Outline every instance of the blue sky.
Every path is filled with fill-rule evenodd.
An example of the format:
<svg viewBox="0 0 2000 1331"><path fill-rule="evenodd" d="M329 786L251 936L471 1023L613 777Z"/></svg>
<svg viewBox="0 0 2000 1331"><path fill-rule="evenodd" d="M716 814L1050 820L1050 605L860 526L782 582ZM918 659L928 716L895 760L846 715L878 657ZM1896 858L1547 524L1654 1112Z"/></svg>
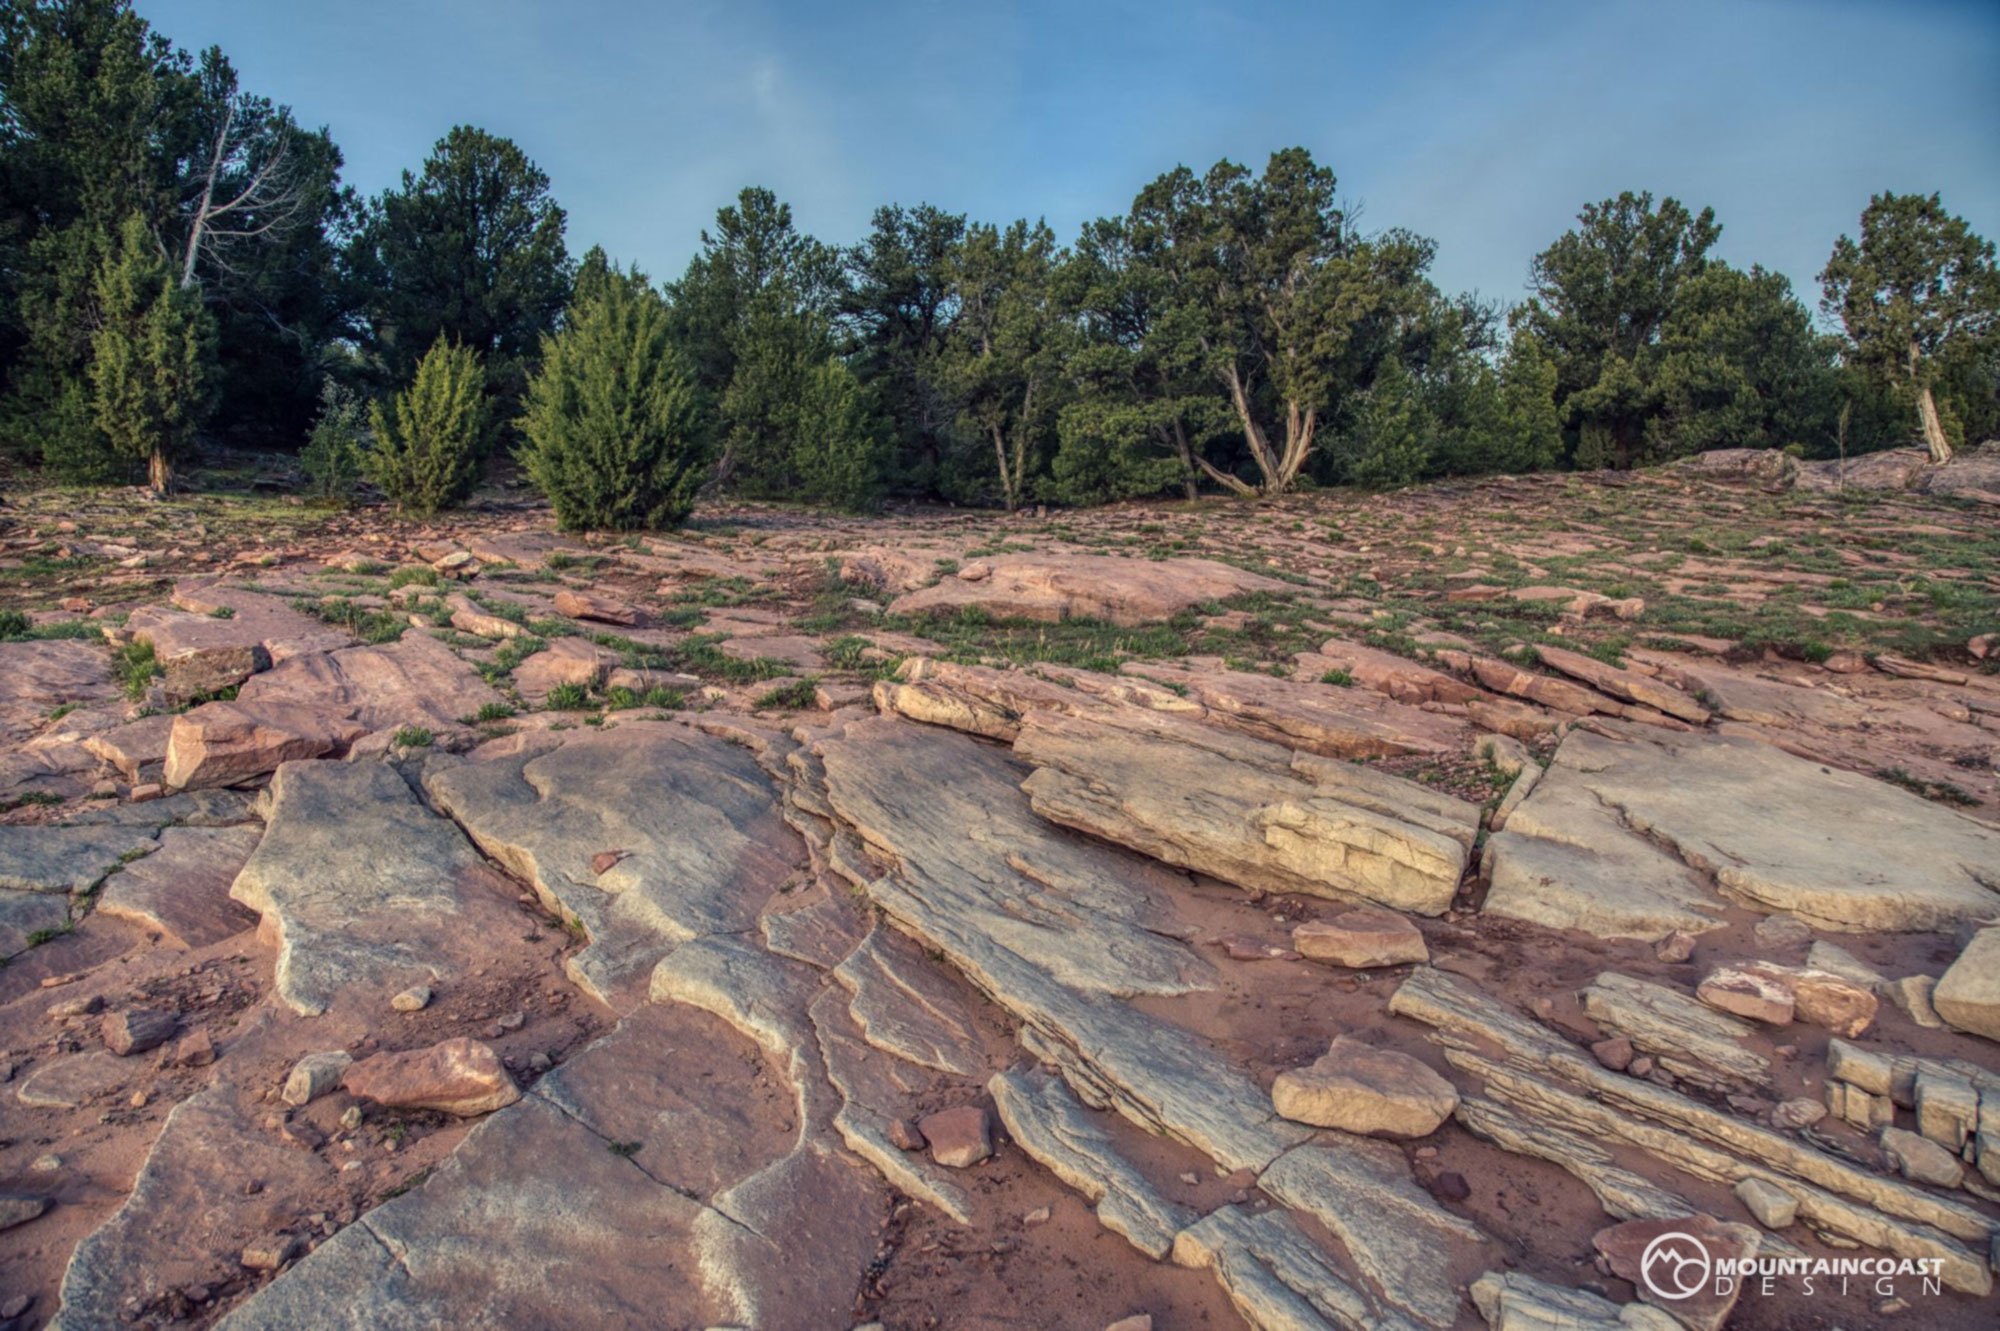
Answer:
<svg viewBox="0 0 2000 1331"><path fill-rule="evenodd" d="M1935 191L1988 238L2000 239L2000 4L1724 1L1489 4L1197 3L1173 0L1008 4L445 0L137 0L140 11L183 47L221 43L251 87L330 127L347 158L346 180L369 194L395 182L455 122L514 137L551 176L577 253L594 242L662 278L678 275L715 210L747 183L774 188L802 227L833 243L859 240L878 203L928 201L987 220L1045 216L1067 240L1086 217L1123 211L1141 184L1181 162L1201 169L1222 155L1259 165L1272 149L1299 142L1332 168L1369 228L1408 226L1440 242L1435 275L1444 288L1520 299L1530 256L1568 226L1580 205L1630 187L1717 208L1723 257L1784 271L1812 302L1822 260L1876 190Z"/></svg>

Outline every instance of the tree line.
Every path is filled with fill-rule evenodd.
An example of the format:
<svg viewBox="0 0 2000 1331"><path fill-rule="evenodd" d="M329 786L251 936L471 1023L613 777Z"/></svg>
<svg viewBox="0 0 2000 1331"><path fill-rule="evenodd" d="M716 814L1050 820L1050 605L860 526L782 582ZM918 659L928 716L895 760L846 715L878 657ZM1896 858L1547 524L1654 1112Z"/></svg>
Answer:
<svg viewBox="0 0 2000 1331"><path fill-rule="evenodd" d="M858 244L833 246L802 232L771 191L751 187L719 212L684 274L660 283L593 248L576 260L547 175L512 141L460 125L395 186L370 199L341 184L339 147L284 106L243 89L222 51L183 52L119 0L0 0L0 443L20 459L82 482L147 478L161 489L200 439L295 448L315 492L340 499L365 475L412 510L456 503L488 456L513 452L570 526L646 526L678 522L702 488L866 508L888 493L1006 506L1220 492L1271 495L1305 484L1389 487L1446 475L1642 465L1717 447L1774 447L1822 457L1921 441L1935 458L2000 432L2000 286L1992 247L1933 196L1881 193L1828 255L1817 320L1783 275L1720 260L1715 214L1638 192L1591 204L1530 263L1527 299L1510 306L1436 286L1433 242L1401 227L1367 232L1340 201L1333 172L1298 147L1274 152L1260 171L1232 163L1169 171L1140 190L1125 214L1090 221L1066 244L1043 221L983 222L927 204L882 207Z"/></svg>

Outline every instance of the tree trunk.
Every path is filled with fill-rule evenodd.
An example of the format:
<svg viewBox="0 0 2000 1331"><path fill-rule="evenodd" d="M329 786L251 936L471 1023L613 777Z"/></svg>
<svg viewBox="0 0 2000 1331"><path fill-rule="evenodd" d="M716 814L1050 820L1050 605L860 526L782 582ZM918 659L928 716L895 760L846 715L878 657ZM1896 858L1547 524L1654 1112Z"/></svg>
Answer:
<svg viewBox="0 0 2000 1331"><path fill-rule="evenodd" d="M1172 439L1183 469L1183 485L1186 499L1193 503L1198 497L1197 473L1194 463L1192 447L1187 438L1182 421L1176 416L1172 423Z"/></svg>
<svg viewBox="0 0 2000 1331"><path fill-rule="evenodd" d="M170 461L162 450L155 448L149 458L149 480L151 488L155 493L163 496L170 491L173 481L173 474Z"/></svg>
<svg viewBox="0 0 2000 1331"><path fill-rule="evenodd" d="M990 426L996 453L996 458L1003 489L1003 497L1006 509L1011 513L1017 509L1017 503L1001 427L997 423Z"/></svg>
<svg viewBox="0 0 2000 1331"><path fill-rule="evenodd" d="M1951 458L1953 451L1943 429L1930 386L1926 384L1919 388L1917 406L1925 443L1932 463L1940 465Z"/></svg>

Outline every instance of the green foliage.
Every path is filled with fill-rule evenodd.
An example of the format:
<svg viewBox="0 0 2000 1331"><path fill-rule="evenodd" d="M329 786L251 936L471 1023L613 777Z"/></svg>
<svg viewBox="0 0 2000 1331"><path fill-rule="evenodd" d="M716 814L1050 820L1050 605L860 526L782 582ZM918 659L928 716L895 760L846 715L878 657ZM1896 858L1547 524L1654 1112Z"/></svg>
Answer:
<svg viewBox="0 0 2000 1331"><path fill-rule="evenodd" d="M352 500L361 475L363 455L362 432L364 413L360 399L329 376L323 382L320 409L300 458L304 494L321 502L345 504ZM408 584L395 582L392 577L391 588ZM398 570L399 575L413 570Z"/></svg>
<svg viewBox="0 0 2000 1331"><path fill-rule="evenodd" d="M1995 247L1942 207L1941 197L1884 193L1873 198L1861 218L1861 240L1840 236L1821 275L1824 310L1841 321L1851 339L1857 364L1875 380L1895 384L1916 414L1919 428L1936 457L1949 454L1947 423L1935 398L1939 380L1972 389L1963 397L1988 422L1994 418L1995 351L2000 351L2000 270L1995 267Z"/></svg>
<svg viewBox="0 0 2000 1331"><path fill-rule="evenodd" d="M801 496L851 511L867 511L879 501L889 458L890 435L869 390L844 363L831 358L807 372L796 409L792 464Z"/></svg>
<svg viewBox="0 0 2000 1331"><path fill-rule="evenodd" d="M371 404L370 417L375 440L363 459L363 468L371 480L405 512L424 517L463 501L475 481L479 444L484 432L486 405L482 395L486 379L477 355L468 345L450 343L442 333L418 366L411 386L396 395L390 412L379 403Z"/></svg>
<svg viewBox="0 0 2000 1331"><path fill-rule="evenodd" d="M884 207L875 211L869 236L847 254L846 287L838 304L854 343L848 364L874 392L892 430L891 485L922 492L939 493L947 457L953 450L952 430L955 413L944 378L946 348L953 322L951 259L964 235L967 218L924 204L912 208Z"/></svg>
<svg viewBox="0 0 2000 1331"><path fill-rule="evenodd" d="M1260 491L1279 494L1293 485L1313 456L1323 418L1338 415L1371 379L1395 332L1430 299L1433 290L1423 276L1435 248L1427 240L1394 229L1372 239L1362 237L1336 203L1335 176L1299 147L1273 153L1261 177L1225 160L1199 178L1183 166L1147 186L1134 202L1130 223L1135 254L1158 274L1160 300L1187 345L1200 348L1200 363L1233 410ZM1254 487L1230 473L1205 466L1204 473L1241 493Z"/></svg>
<svg viewBox="0 0 2000 1331"><path fill-rule="evenodd" d="M1430 457L1435 425L1416 383L1396 357L1385 360L1360 409L1351 445L1350 469L1353 481L1368 488L1385 489L1411 484L1423 474Z"/></svg>
<svg viewBox="0 0 2000 1331"><path fill-rule="evenodd" d="M0 640L18 640L28 636L31 626L29 619L23 612L13 609L0 609Z"/></svg>
<svg viewBox="0 0 2000 1331"><path fill-rule="evenodd" d="M415 726L401 726L392 734L391 741L394 746L405 748L420 748L432 746L434 740L434 734L427 728Z"/></svg>
<svg viewBox="0 0 2000 1331"><path fill-rule="evenodd" d="M816 683L810 679L798 679L766 691L755 700L755 708L762 709L799 710L813 705L816 697Z"/></svg>
<svg viewBox="0 0 2000 1331"><path fill-rule="evenodd" d="M527 441L520 456L533 481L549 498L564 529L659 529L679 526L691 512L696 492L707 477L711 455L692 374L670 339L667 305L638 273L608 270L588 283L557 334L544 340L542 366L530 383L522 428Z"/></svg>
<svg viewBox="0 0 2000 1331"><path fill-rule="evenodd" d="M989 494L997 481L999 498L1011 512L1027 498L1030 479L1039 466L1055 421L1065 330L1054 281L1058 260L1055 236L1045 223L1016 222L1004 229L980 224L970 226L951 263L952 289L960 309L946 352L944 376L958 403L957 423L968 458L986 458L962 480L966 494Z"/></svg>
<svg viewBox="0 0 2000 1331"><path fill-rule="evenodd" d="M1497 408L1491 431L1491 462L1496 470L1520 473L1549 469L1559 462L1562 447L1561 418L1555 400L1558 381L1557 369L1534 336L1524 333L1512 338L1500 370Z"/></svg>
<svg viewBox="0 0 2000 1331"><path fill-rule="evenodd" d="M143 217L136 213L125 219L116 253L107 260L96 285L100 325L92 337L90 374L94 423L116 455L147 461L150 483L156 492L166 492L172 481L174 463L187 453L212 404L215 329L196 292L179 284Z"/></svg>
<svg viewBox="0 0 2000 1331"><path fill-rule="evenodd" d="M549 710L572 711L588 709L591 705L588 689L580 683L566 682L551 687L546 698L546 705Z"/></svg>
<svg viewBox="0 0 2000 1331"><path fill-rule="evenodd" d="M571 269L564 237L566 215L549 192L549 178L511 140L460 124L437 142L419 173L404 172L399 186L371 201L348 249L347 260L362 302L369 346L397 382L408 381L427 349L442 339L467 348L490 367L485 387L499 401L499 419L510 419L543 335L553 331L571 293Z"/></svg>
<svg viewBox="0 0 2000 1331"><path fill-rule="evenodd" d="M0 105L5 107L0 174L0 365L6 372L0 434L13 449L81 481L124 480L132 462L97 426L91 370L97 336L107 325L97 286L107 266L117 261L125 221L136 213L158 240L176 283L198 294L215 340L216 430L266 441L301 435L318 381L311 368L344 320L328 236L340 223L348 200L336 183L341 156L324 131L307 133L282 106L242 91L228 59L212 47L195 58L155 31L122 0L7 5L0 23Z"/></svg>
<svg viewBox="0 0 2000 1331"><path fill-rule="evenodd" d="M159 673L154 648L150 641L135 641L117 648L113 655L113 670L127 699L135 702L143 699L153 680Z"/></svg>

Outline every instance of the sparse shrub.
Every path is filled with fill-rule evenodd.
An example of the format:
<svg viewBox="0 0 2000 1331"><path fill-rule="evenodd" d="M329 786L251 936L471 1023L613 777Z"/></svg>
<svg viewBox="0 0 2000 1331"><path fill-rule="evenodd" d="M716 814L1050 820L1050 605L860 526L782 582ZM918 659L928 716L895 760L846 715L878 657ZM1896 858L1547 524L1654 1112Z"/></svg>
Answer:
<svg viewBox="0 0 2000 1331"><path fill-rule="evenodd" d="M808 679L799 679L769 690L756 699L755 706L760 709L775 709L798 710L814 704L816 691L815 681Z"/></svg>
<svg viewBox="0 0 2000 1331"><path fill-rule="evenodd" d="M850 511L863 511L876 506L882 491L889 450L889 432L876 410L871 392L842 361L829 359L806 374L794 429L793 464L804 497Z"/></svg>
<svg viewBox="0 0 2000 1331"><path fill-rule="evenodd" d="M441 334L420 363L412 386L397 395L389 412L379 403L371 405L370 418L375 440L363 457L363 470L405 512L424 517L461 502L469 493L476 477L476 462L485 425L484 370L472 348L453 344Z"/></svg>
<svg viewBox="0 0 2000 1331"><path fill-rule="evenodd" d="M549 691L545 703L550 710L565 711L587 710L591 705L588 690L584 685L570 682L555 685Z"/></svg>
<svg viewBox="0 0 2000 1331"><path fill-rule="evenodd" d="M527 441L520 458L535 484L548 496L563 529L668 529L684 522L709 469L710 451L694 378L669 338L667 304L638 273L609 272L589 285L568 313L563 331L543 339L541 367L529 385L522 429Z"/></svg>
<svg viewBox="0 0 2000 1331"><path fill-rule="evenodd" d="M428 728L413 726L404 726L397 729L392 736L392 742L396 747L411 748L429 747L434 741L433 733Z"/></svg>
<svg viewBox="0 0 2000 1331"><path fill-rule="evenodd" d="M312 499L328 503L346 504L352 500L361 475L364 410L359 399L329 376L323 381L319 412L300 458L304 494Z"/></svg>

